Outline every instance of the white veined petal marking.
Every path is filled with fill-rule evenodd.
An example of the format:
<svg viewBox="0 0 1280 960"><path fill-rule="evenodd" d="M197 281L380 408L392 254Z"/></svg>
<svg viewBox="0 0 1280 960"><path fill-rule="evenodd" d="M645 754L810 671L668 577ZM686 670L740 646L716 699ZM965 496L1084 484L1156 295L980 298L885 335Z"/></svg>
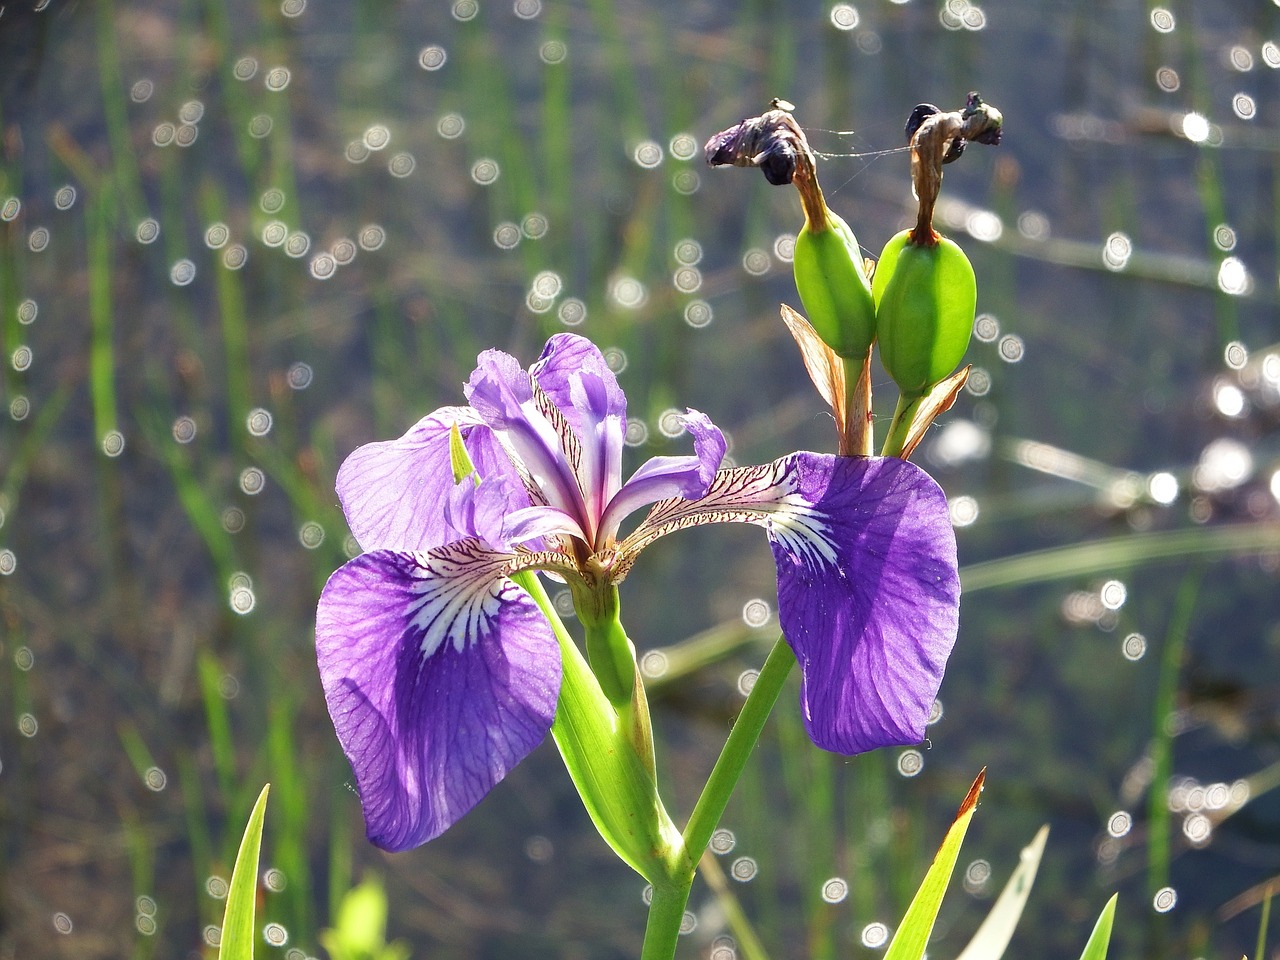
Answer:
<svg viewBox="0 0 1280 960"><path fill-rule="evenodd" d="M812 504L795 494L787 494L770 511L769 526L772 535L809 566L838 566L839 555L836 546L831 537L831 528L821 512L816 510Z"/></svg>
<svg viewBox="0 0 1280 960"><path fill-rule="evenodd" d="M519 588L507 578L512 559L510 555L493 551L476 538L469 538L414 557L415 570L411 590L415 595L405 612L411 628L421 633L420 652L424 660L438 651L444 643L450 643L458 653L489 634L502 606Z"/></svg>

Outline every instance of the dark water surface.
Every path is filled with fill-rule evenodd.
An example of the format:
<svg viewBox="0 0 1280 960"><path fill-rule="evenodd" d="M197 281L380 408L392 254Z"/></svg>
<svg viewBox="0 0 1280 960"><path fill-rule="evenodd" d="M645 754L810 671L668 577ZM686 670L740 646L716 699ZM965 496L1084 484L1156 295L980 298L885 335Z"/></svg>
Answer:
<svg viewBox="0 0 1280 960"><path fill-rule="evenodd" d="M913 212L901 126L917 101L955 108L975 89L1006 115L1006 140L947 167L940 213L977 268L980 317L970 389L918 456L953 498L969 593L929 749L838 759L806 745L789 691L727 819L723 867L774 958L876 956L874 923L894 926L970 780L985 764L989 782L929 955L956 956L1040 823L1053 825L1044 865L1010 956L1076 957L1105 899L1120 890L1114 957L1252 956L1258 923L1257 886L1280 869L1280 695L1280 323L1277 318L1280 7L1267 2L1058 4L1041 2L679 3L458 0L0 3L0 957L210 957L219 893L252 799L271 780L262 912L288 939L260 956L313 957L337 897L370 868L385 876L392 926L420 958L635 956L644 919L640 881L607 856L548 744L445 837L414 853L386 858L368 845L320 693L312 643L314 601L327 575L355 550L331 489L338 464L357 444L397 435L433 407L457 401L478 350L497 345L531 361L550 332L573 327L608 350L629 397L634 459L687 450L663 414L694 405L726 429L739 464L832 445L834 436L776 315L779 301L798 305L785 256L801 218L795 196L751 171L706 169L700 146L710 134L786 96L817 149L828 202L849 221L872 256ZM773 569L759 533L713 530L662 541L644 556L623 589L630 632L642 648L670 647L706 629L770 637ZM675 811L686 814L765 647L749 642L697 671L653 678L664 773ZM702 885L691 903L700 920L680 956L715 956L723 911ZM1098 542L1095 552L977 567L1034 550Z"/></svg>

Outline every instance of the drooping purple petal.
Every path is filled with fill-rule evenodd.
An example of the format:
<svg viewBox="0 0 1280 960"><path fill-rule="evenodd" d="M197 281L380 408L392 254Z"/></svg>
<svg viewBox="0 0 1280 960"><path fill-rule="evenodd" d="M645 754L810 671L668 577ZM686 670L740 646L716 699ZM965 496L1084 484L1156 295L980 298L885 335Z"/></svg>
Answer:
<svg viewBox="0 0 1280 960"><path fill-rule="evenodd" d="M929 476L914 465L895 458L851 458L800 452L762 466L719 471L706 495L696 501L670 500L659 503L622 545L622 565L654 539L687 526L715 522L748 522L766 527L777 566L780 621L802 669L802 709L809 736L823 748L850 755L885 745L919 743L958 629L959 583L954 535L943 493Z"/></svg>
<svg viewBox="0 0 1280 960"><path fill-rule="evenodd" d="M883 746L920 742L958 630L959 586L954 535L944 495L927 473L897 458L845 458L802 453L784 459L795 495L774 516L768 530L778 574L779 616L785 634L802 668L801 704L807 732L818 746L851 755Z"/></svg>
<svg viewBox="0 0 1280 960"><path fill-rule="evenodd" d="M723 434L705 414L690 408L681 418L687 430L694 439L695 454L691 456L663 456L649 459L630 477L605 508L600 528L604 537L612 537L623 519L637 509L670 497L679 497L691 500L698 499L707 493L726 451L726 444Z"/></svg>
<svg viewBox="0 0 1280 960"><path fill-rule="evenodd" d="M467 407L444 407L423 418L398 439L364 444L347 457L338 472L336 488L352 533L365 549L426 550L475 533L452 525L441 507L454 483L449 451L450 426L457 423L472 461L481 477L507 476L511 511L531 504L503 448L475 412Z"/></svg>
<svg viewBox="0 0 1280 960"><path fill-rule="evenodd" d="M525 544L536 538L559 536L574 537L587 542L587 535L572 517L553 507L531 507L507 514L501 536L504 542L513 545Z"/></svg>
<svg viewBox="0 0 1280 960"><path fill-rule="evenodd" d="M388 850L408 849L439 835L471 808L545 737L554 716L561 672L559 652L552 630L529 596L502 575L509 559L470 539L425 554L380 550L364 554L338 569L324 589L317 612L317 650L322 684L336 732L355 773L370 841Z"/></svg>

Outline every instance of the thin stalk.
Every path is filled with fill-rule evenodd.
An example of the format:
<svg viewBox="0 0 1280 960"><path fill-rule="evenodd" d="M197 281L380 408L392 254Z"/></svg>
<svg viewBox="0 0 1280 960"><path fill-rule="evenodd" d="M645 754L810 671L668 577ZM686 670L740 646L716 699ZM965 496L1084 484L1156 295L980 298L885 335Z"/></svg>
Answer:
<svg viewBox="0 0 1280 960"><path fill-rule="evenodd" d="M718 903L725 916L726 922L734 937L737 948L745 960L769 960L769 955L749 919L731 890L724 872L714 854L709 850L704 853L700 863L701 873L716 897Z"/></svg>
<svg viewBox="0 0 1280 960"><path fill-rule="evenodd" d="M1149 893L1154 893L1168 884L1170 855L1170 814L1167 799L1167 792L1172 770L1172 734L1168 721L1174 710L1179 676L1192 617L1198 597L1203 568L1198 566L1185 576L1175 599L1173 614L1165 637L1154 710L1151 755L1153 770L1148 801L1149 821L1147 852Z"/></svg>
<svg viewBox="0 0 1280 960"><path fill-rule="evenodd" d="M925 397L909 397L904 394L899 396L885 441L881 451L881 456L900 456L907 442L909 431L917 411Z"/></svg>
<svg viewBox="0 0 1280 960"><path fill-rule="evenodd" d="M1274 550L1280 539L1280 524L1272 522L1249 522L1208 528L1198 528L1122 536L1019 554L967 566L961 570L961 585L966 593L997 587L1007 587L1072 578L1102 571L1111 571L1166 561L1183 561L1193 556L1210 557L1225 554L1248 554Z"/></svg>
<svg viewBox="0 0 1280 960"><path fill-rule="evenodd" d="M699 856L706 848L768 717L795 662L794 654L784 638L779 637L761 669L683 832L686 850Z"/></svg>

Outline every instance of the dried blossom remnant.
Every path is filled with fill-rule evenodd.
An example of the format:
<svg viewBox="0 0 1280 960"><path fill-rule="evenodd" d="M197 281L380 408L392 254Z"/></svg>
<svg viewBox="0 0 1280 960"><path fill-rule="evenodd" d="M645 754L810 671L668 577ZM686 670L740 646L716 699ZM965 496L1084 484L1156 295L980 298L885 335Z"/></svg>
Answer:
<svg viewBox="0 0 1280 960"><path fill-rule="evenodd" d="M814 160L806 139L790 112L795 108L785 100L773 98L770 110L758 117L748 118L735 125L712 136L705 144L704 153L709 166L733 165L743 167L758 166L772 185L784 185L792 182L798 165L805 164L811 168Z"/></svg>
<svg viewBox="0 0 1280 960"><path fill-rule="evenodd" d="M919 104L912 112L906 124L906 133L911 149L911 165L913 186L919 205L917 224L912 233L912 243L924 246L935 246L938 236L932 227L933 214L942 178L942 165L960 158L966 143L971 141L989 145L999 144L1002 136L1002 116L999 110L985 103L976 92L970 92L963 111L942 112L932 104Z"/></svg>

